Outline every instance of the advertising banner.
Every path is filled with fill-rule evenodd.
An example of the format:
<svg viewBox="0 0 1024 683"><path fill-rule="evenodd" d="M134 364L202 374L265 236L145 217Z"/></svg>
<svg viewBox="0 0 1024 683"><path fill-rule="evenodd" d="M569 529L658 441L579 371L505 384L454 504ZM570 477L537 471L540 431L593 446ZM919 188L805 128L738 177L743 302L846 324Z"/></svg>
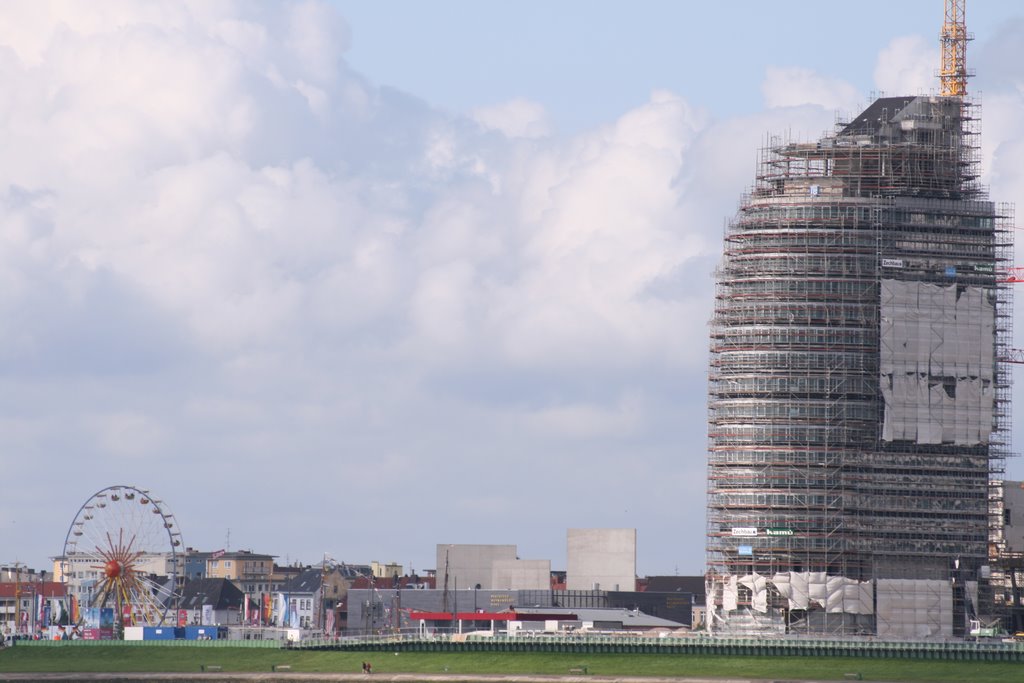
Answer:
<svg viewBox="0 0 1024 683"><path fill-rule="evenodd" d="M105 608L89 607L84 610L84 621L83 638L89 640L109 640L113 639L114 622L114 608Z"/></svg>

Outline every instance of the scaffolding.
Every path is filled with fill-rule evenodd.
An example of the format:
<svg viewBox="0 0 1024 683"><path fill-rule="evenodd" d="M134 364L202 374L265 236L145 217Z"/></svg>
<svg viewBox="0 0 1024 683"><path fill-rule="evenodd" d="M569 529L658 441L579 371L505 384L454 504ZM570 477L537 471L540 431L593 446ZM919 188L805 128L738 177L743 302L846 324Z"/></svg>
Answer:
<svg viewBox="0 0 1024 683"><path fill-rule="evenodd" d="M987 609L985 584L1002 539L1001 478L1008 449L1010 377L1003 361L1009 348L1012 306L1003 274L1012 261L1012 208L991 202L978 180L977 107L960 97L879 98L854 119L812 143L771 139L761 152L755 183L726 229L711 329L707 540L709 609L714 630L740 632L867 633L916 637L961 635L975 610Z"/></svg>

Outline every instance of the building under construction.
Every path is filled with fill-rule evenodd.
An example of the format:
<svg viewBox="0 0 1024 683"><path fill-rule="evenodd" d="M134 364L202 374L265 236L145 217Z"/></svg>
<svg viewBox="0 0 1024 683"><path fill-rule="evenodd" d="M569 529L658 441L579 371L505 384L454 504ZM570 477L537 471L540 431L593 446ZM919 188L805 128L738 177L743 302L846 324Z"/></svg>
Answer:
<svg viewBox="0 0 1024 683"><path fill-rule="evenodd" d="M969 633L970 623L994 615L999 601L992 588L993 566L1002 538L1001 472L1008 450L1010 377L1003 361L1011 336L1010 291L1002 276L1012 257L1011 207L992 203L978 180L977 111L965 97L963 0L947 2L941 95L882 98L814 143L771 140L762 151L754 186L727 227L712 322L709 394L708 600L711 630L722 632L869 634L897 638L948 637Z"/></svg>

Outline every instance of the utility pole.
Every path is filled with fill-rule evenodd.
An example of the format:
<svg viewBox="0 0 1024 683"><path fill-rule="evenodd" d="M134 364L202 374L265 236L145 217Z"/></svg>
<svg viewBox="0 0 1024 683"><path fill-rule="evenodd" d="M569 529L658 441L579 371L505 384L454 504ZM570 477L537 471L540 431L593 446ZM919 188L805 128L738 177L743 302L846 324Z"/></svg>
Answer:
<svg viewBox="0 0 1024 683"><path fill-rule="evenodd" d="M449 576L449 550L446 550L445 559L445 564L443 586L443 612L449 612L449 590L448 586Z"/></svg>

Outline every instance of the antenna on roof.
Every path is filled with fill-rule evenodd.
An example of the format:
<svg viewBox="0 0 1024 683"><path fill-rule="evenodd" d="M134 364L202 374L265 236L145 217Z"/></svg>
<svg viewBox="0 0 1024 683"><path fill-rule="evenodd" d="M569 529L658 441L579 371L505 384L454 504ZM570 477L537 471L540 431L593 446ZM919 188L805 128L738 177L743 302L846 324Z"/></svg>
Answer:
<svg viewBox="0 0 1024 683"><path fill-rule="evenodd" d="M966 68L966 54L967 42L973 39L973 35L966 31L965 10L966 0L945 0L945 16L940 38L941 47L940 92L942 96L965 97L966 93L967 78L971 75Z"/></svg>

